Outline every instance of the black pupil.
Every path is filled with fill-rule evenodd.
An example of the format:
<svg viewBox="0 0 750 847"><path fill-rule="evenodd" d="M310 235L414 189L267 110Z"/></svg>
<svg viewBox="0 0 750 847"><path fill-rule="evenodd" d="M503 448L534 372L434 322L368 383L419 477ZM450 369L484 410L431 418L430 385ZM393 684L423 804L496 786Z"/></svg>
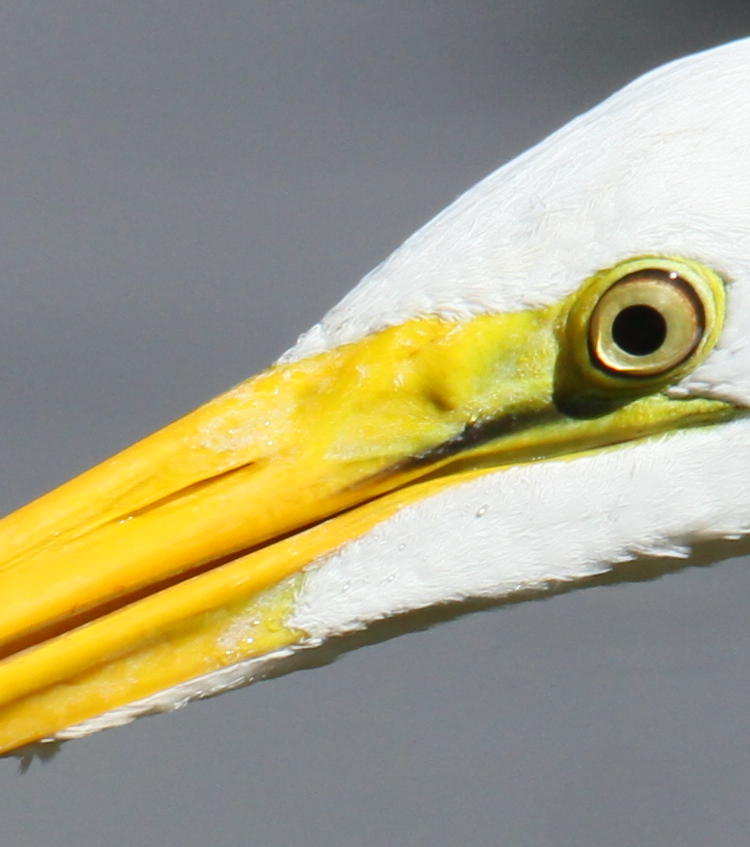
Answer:
<svg viewBox="0 0 750 847"><path fill-rule="evenodd" d="M645 356L653 353L659 349L665 341L667 333L666 321L658 310L646 305L633 305L623 309L616 317L612 326L612 336L614 341L625 353L635 356Z"/></svg>

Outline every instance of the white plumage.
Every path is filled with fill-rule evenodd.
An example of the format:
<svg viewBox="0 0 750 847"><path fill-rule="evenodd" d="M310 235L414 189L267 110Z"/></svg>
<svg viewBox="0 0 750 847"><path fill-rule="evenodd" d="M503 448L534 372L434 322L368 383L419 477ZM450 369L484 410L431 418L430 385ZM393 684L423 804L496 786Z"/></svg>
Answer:
<svg viewBox="0 0 750 847"><path fill-rule="evenodd" d="M750 408L750 203L750 168L746 167L750 122L750 38L677 61L644 76L475 186L416 234L358 285L287 353L283 361L297 361L425 314L460 319L479 314L519 311L560 301L596 271L637 255L680 255L714 268L728 281L727 320L719 342L705 362L670 390L672 395L713 397ZM640 556L689 556L695 544L712 539L732 539L750 531L750 418L739 416L730 423L686 430L573 459L553 460L507 468L411 504L364 535L309 566L289 624L307 634L294 649L308 647L381 618L435 604L474 598L497 598L591 576ZM67 737L127 721L144 712L169 708L257 677L291 653L288 648L238 664L121 708L60 734Z"/></svg>
<svg viewBox="0 0 750 847"><path fill-rule="evenodd" d="M715 268L729 281L727 320L721 339L707 360L671 391L677 396L714 396L750 408L750 168L744 167L750 130L750 38L667 64L644 76L470 189L369 275L286 355L297 358L420 314L438 313L447 317L516 310L553 303L576 289L584 278L629 256L652 253L685 255ZM308 583L296 621L319 637L409 608L474 596L496 597L553 580L571 580L602 571L637 554L685 555L696 540L739 535L750 529L750 419L729 425L686 432L585 458L513 468L464 485L413 505L322 563Z"/></svg>

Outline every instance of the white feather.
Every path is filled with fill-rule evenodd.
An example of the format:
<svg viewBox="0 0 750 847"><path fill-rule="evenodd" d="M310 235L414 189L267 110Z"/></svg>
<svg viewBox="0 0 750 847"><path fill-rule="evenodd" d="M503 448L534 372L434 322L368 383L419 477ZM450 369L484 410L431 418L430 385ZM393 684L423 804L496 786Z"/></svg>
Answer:
<svg viewBox="0 0 750 847"><path fill-rule="evenodd" d="M580 579L610 570L614 565L644 556L685 557L697 542L739 536L750 531L750 420L743 419L717 427L688 431L575 459L535 463L512 468L453 487L408 507L313 567L306 579L290 623L318 639L360 627L387 616L440 603L477 598L502 598L514 593Z"/></svg>
<svg viewBox="0 0 750 847"><path fill-rule="evenodd" d="M701 260L732 281L727 326L715 354L684 383L685 388L750 404L750 354L744 322L750 311L750 169L747 165L750 134L750 38L673 62L648 73L473 187L409 239L341 301L286 354L286 360L301 358L357 339L373 331L425 314L460 318L482 313L512 311L553 303L578 288L588 276L623 259L643 254L674 254Z"/></svg>

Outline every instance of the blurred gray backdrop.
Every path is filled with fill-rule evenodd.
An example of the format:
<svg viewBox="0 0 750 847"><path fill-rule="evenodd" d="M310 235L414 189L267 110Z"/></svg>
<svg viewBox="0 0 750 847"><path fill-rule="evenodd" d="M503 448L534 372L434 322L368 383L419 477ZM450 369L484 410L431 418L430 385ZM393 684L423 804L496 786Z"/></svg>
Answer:
<svg viewBox="0 0 750 847"><path fill-rule="evenodd" d="M641 72L671 58L749 33L750 4L699 0L469 0L377 2L346 0L160 0L38 0L0 5L0 412L1 510L8 511L256 371L283 351L366 271L464 188ZM750 575L746 561L735 560L642 583L595 588L535 603L483 612L348 654L331 665L262 684L66 746L57 758L18 777L13 760L0 760L0 843L5 847L135 845L306 847L500 845L540 847L731 846L749 844Z"/></svg>

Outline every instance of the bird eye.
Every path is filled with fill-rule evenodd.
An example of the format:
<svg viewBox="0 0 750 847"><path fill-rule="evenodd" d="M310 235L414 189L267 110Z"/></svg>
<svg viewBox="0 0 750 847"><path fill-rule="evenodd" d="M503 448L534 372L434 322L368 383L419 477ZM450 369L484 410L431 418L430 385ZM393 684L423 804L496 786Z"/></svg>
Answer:
<svg viewBox="0 0 750 847"><path fill-rule="evenodd" d="M556 391L562 404L603 393L608 398L642 394L676 380L703 361L717 342L723 325L726 303L724 280L714 270L693 259L652 255L628 259L594 274L571 296L560 325L562 346Z"/></svg>
<svg viewBox="0 0 750 847"><path fill-rule="evenodd" d="M645 268L624 276L608 288L601 297L592 312L589 327L589 345L592 358L599 367L610 373L635 377L656 376L672 369L687 359L697 348L705 334L706 316L702 300L692 284L676 272L654 268Z"/></svg>

